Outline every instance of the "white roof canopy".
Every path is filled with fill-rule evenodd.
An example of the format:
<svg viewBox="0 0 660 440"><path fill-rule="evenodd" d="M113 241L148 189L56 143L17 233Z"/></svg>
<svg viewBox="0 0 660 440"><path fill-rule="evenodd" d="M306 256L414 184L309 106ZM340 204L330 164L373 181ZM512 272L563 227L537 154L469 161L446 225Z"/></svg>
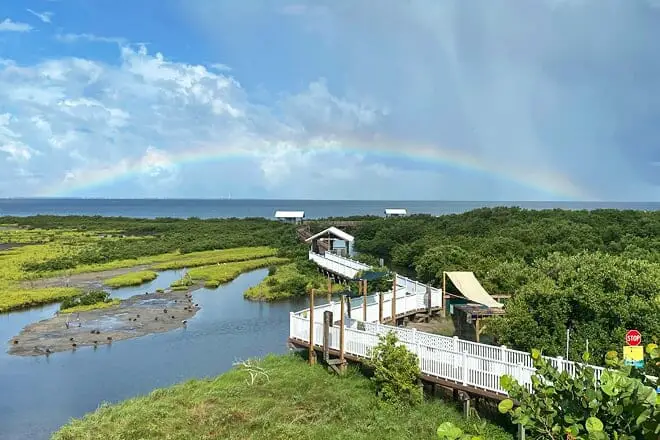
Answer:
<svg viewBox="0 0 660 440"><path fill-rule="evenodd" d="M276 211L275 216L277 218L304 218L304 211Z"/></svg>
<svg viewBox="0 0 660 440"><path fill-rule="evenodd" d="M305 241L309 242L318 238L322 238L329 235L332 235L341 240L349 242L353 242L355 238L351 235L333 226L326 229L310 237Z"/></svg>
<svg viewBox="0 0 660 440"><path fill-rule="evenodd" d="M387 208L389 209L385 209L385 214L388 215L407 215L407 210L405 209L393 209Z"/></svg>
<svg viewBox="0 0 660 440"><path fill-rule="evenodd" d="M468 299L476 303L484 305L493 308L502 308L503 304L498 302L492 297L487 292L479 282L473 272L445 272L455 287Z"/></svg>

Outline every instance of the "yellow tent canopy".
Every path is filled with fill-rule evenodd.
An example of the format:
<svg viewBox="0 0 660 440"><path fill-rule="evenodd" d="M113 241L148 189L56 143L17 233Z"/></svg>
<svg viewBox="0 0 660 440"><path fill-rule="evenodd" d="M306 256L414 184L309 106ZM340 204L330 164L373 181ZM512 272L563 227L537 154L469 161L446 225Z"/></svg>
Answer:
<svg viewBox="0 0 660 440"><path fill-rule="evenodd" d="M446 274L457 289L468 299L473 302L494 308L502 308L503 304L495 300L483 287L476 278L473 272L461 272L456 271L452 272L444 272Z"/></svg>

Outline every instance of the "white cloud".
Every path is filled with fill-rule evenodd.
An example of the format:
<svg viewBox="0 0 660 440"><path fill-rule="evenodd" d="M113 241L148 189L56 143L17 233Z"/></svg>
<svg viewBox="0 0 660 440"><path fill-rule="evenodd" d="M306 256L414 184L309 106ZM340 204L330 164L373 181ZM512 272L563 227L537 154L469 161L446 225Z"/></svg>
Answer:
<svg viewBox="0 0 660 440"><path fill-rule="evenodd" d="M343 94L337 94L332 81L316 77L298 90L276 94L267 104L254 102L248 90L222 66L174 62L161 53L149 51L145 45L132 45L113 39L86 34L64 34L57 38L64 43L93 42L118 44L118 56L116 64L81 58L52 58L29 66L10 60L0 64L0 100L10 110L12 137L8 138L3 153L14 161L21 161L22 170L40 177L11 188L22 195L61 194L116 196L217 196L226 194L227 185L250 188L243 196L359 198L397 197L408 198L446 197L452 192L454 198L471 198L464 185L454 180L448 186L446 176L430 168L425 170L403 170L394 161L379 163L360 151L360 147L379 149L378 139L388 139L390 125L399 111L392 101L355 89ZM399 142L400 148L406 148L406 142Z"/></svg>
<svg viewBox="0 0 660 440"><path fill-rule="evenodd" d="M261 170L259 186L276 190L283 188L304 167L312 165L316 156L338 148L336 142L324 137L323 131L330 133L334 118L341 131L368 126L380 116L379 110L332 96L324 81L313 82L300 96L284 96L276 112L251 103L241 84L218 67L172 62L159 53L150 54L144 45L121 45L120 63L115 65L79 58L50 59L34 65L22 65L11 60L0 66L0 101L7 103L13 113L0 116L1 151L11 160L26 162L25 173L41 173L39 185L25 185L23 195L48 194L86 187L98 181L111 181L120 175L135 176L135 194L166 195L186 182L180 178L183 172L176 161L189 155L217 157L240 155L244 166ZM234 175L209 175L209 192L219 180L239 180L248 169L235 168L230 170ZM318 112L317 116L305 114Z"/></svg>
<svg viewBox="0 0 660 440"><path fill-rule="evenodd" d="M51 12L45 11L40 13L35 11L31 9L27 9L27 13L28 12L36 17L45 23L51 23L53 15L55 15Z"/></svg>
<svg viewBox="0 0 660 440"><path fill-rule="evenodd" d="M26 23L15 22L8 18L7 17L4 21L0 22L0 32L28 32L32 30L32 26Z"/></svg>
<svg viewBox="0 0 660 440"><path fill-rule="evenodd" d="M65 43L87 42L106 43L119 44L119 45L127 43L124 38L114 37L109 37L97 36L93 34L85 33L80 34L72 33L67 33L65 34L56 34L55 37L58 41Z"/></svg>
<svg viewBox="0 0 660 440"><path fill-rule="evenodd" d="M229 66L221 63L215 63L210 65L211 68L221 72L228 72L232 70L233 69Z"/></svg>

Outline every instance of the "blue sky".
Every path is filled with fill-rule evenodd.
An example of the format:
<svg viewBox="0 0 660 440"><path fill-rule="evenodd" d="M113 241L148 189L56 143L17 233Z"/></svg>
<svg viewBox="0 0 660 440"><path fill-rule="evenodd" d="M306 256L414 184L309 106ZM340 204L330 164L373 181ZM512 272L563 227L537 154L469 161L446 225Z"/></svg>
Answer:
<svg viewBox="0 0 660 440"><path fill-rule="evenodd" d="M660 9L660 0L473 0L381 0L377 3L369 0L11 0L0 4L0 196L212 197L370 199L525 200L660 200Z"/></svg>

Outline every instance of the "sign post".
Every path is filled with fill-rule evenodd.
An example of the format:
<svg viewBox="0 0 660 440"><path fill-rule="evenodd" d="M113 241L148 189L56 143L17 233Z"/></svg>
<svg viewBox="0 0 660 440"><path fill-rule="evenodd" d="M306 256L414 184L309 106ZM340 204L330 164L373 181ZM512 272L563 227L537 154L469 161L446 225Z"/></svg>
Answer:
<svg viewBox="0 0 660 440"><path fill-rule="evenodd" d="M634 366L636 368L644 368L644 350L641 344L641 333L637 330L634 329L627 332L625 338L626 344L623 348L623 353L624 365Z"/></svg>

